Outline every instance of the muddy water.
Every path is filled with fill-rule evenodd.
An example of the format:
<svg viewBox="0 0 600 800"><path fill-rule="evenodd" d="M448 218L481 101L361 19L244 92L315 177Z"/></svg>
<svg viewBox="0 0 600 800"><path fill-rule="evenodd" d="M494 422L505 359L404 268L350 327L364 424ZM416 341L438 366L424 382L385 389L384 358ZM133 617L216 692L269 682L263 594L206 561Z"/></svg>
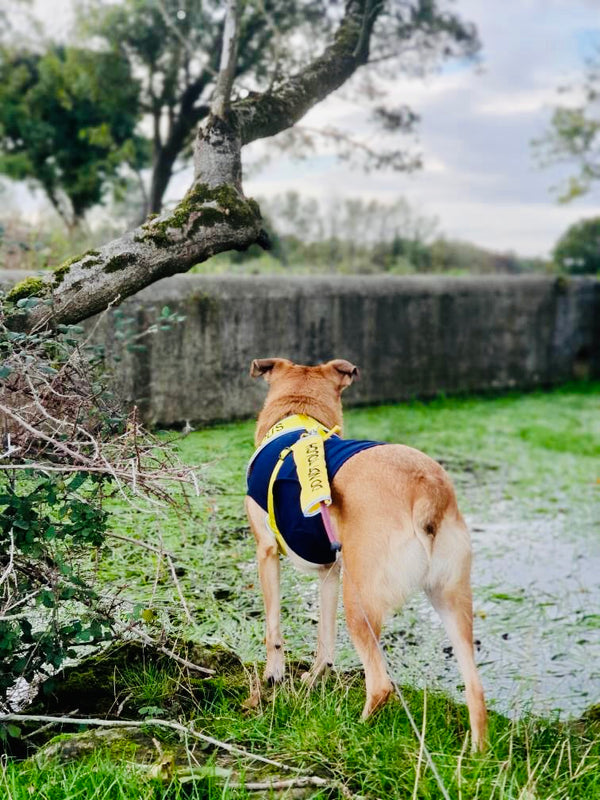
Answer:
<svg viewBox="0 0 600 800"><path fill-rule="evenodd" d="M477 555L473 574L476 608L481 615L477 622L477 631L482 643L480 657L483 677L490 688L489 693L504 709L530 704L538 712L556 711L575 715L600 699L600 544L597 526L595 532L589 523L559 513L554 517L541 517L528 520L479 524L472 520L473 542Z"/></svg>

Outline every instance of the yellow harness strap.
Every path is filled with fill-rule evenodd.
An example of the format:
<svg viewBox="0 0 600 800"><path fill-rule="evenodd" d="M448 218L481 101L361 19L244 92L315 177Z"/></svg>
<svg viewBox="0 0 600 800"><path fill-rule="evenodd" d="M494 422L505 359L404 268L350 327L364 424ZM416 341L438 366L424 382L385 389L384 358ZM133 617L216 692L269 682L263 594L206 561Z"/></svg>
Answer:
<svg viewBox="0 0 600 800"><path fill-rule="evenodd" d="M287 555L287 547L276 523L274 501L274 486L279 472L287 456L292 452L294 458L301 487L301 508L304 516L313 516L320 513L320 503L331 504L331 495L325 460L324 440L339 432L339 425L329 430L312 418L297 415L307 421L306 431L295 444L282 450L271 474L267 494L267 508L269 525L275 536L282 554ZM295 416L283 421L293 420L298 421ZM293 429L292 424L286 429Z"/></svg>
<svg viewBox="0 0 600 800"><path fill-rule="evenodd" d="M285 542L276 522L274 503L274 486L277 476L286 457L291 452L291 448L286 448L281 451L277 462L272 472L270 477L267 495L267 503L268 519L269 525L278 543L280 551L283 555L287 555L287 548Z"/></svg>
<svg viewBox="0 0 600 800"><path fill-rule="evenodd" d="M285 418L274 424L266 433L260 443L259 449L268 443L273 439L285 433L295 430L301 430L308 431L319 430L326 433L328 429L312 417L304 414L296 414Z"/></svg>

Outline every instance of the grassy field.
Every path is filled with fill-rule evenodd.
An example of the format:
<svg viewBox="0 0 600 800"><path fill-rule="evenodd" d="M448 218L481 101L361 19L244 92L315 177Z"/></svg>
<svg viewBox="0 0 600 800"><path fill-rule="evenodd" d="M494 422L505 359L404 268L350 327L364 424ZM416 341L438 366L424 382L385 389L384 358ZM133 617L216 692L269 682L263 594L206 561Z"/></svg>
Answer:
<svg viewBox="0 0 600 800"><path fill-rule="evenodd" d="M600 730L597 713L580 716L596 699L600 659L598 600L600 559L597 536L600 459L600 383L584 383L532 394L479 398L440 398L432 402L353 410L347 413L345 436L405 442L441 460L455 481L460 503L473 532L476 629L479 661L492 712L490 750L483 756L468 755L465 709L454 701L461 696L457 669L437 620L418 599L388 624L383 642L389 659L450 798L590 799L600 796ZM100 583L120 592L124 609L146 608L151 634L163 628L170 637L218 645L241 656L211 680L199 682L166 665L114 671L114 695L133 719L151 712L165 719L194 720L195 729L327 780L328 788L303 789L305 797L443 798L437 780L419 755L419 744L399 703L391 703L366 725L358 720L365 693L355 657L342 625L339 637L339 671L310 694L300 687L295 667L283 686L265 693L257 709L244 706L263 659L263 614L251 540L242 511L245 463L252 451L252 422L205 429L174 442L184 460L198 466L203 493L183 517L155 512L150 514L114 503L114 532L170 550L181 592L193 621L189 623L168 565L154 553L117 541L100 563ZM72 765L8 765L0 779L0 796L54 798L255 797L236 784L265 778L245 761L202 751L200 761L216 771L216 778L204 776L182 787L176 780L169 787L101 752ZM315 582L285 566L282 572L284 633L289 657L296 664L309 660L316 632Z"/></svg>

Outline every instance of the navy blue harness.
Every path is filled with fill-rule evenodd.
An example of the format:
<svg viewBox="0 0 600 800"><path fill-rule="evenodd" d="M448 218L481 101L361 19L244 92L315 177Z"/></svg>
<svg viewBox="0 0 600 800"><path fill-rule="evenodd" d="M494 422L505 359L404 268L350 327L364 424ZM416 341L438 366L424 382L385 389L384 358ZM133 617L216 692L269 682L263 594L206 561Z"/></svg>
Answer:
<svg viewBox="0 0 600 800"><path fill-rule="evenodd" d="M275 516L278 527L286 543L292 551L307 561L316 564L328 564L335 560L320 514L312 517L304 517L300 507L300 486L293 457L290 453L286 458L277 476L274 487ZM279 436L258 452L251 464L247 482L247 492L266 513L268 505L267 495L270 478L281 451L295 443L304 431L295 430ZM347 440L334 435L324 441L326 465L330 483L345 462L360 451L382 444L376 441Z"/></svg>

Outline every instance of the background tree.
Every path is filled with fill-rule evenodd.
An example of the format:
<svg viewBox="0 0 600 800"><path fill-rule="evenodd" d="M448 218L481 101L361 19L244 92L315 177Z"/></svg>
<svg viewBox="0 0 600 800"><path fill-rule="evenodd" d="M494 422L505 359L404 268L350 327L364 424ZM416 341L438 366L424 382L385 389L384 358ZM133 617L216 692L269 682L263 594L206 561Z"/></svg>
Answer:
<svg viewBox="0 0 600 800"><path fill-rule="evenodd" d="M427 269L429 264L429 247L437 228L437 219L420 214L403 198L387 203L375 199L365 200L359 197L326 202L310 197L304 198L296 192L291 191L261 202L261 207L277 231L279 257L284 263L311 266L322 269L367 273L385 270L408 271Z"/></svg>
<svg viewBox="0 0 600 800"><path fill-rule="evenodd" d="M557 243L553 252L554 262L563 270L572 274L594 274L600 272L600 218L596 217L580 221L570 226Z"/></svg>
<svg viewBox="0 0 600 800"><path fill-rule="evenodd" d="M126 0L119 4L88 0L81 6L79 30L129 61L131 70L140 80L142 108L152 121L152 171L149 188L144 198L144 212L160 212L164 195L178 161L184 163L190 158L194 127L209 114L210 99L215 87L224 17L224 3L195 0ZM293 74L323 46L340 14L340 3L333 0L248 0L241 5L235 73L236 97L270 89L284 76ZM372 69L396 77L399 71L422 70L449 56L470 54L478 47L474 29L430 0L416 2L380 1L369 4L379 21L372 33ZM414 169L421 161L403 147L374 148L329 125L323 129L296 129L280 139L279 148L303 154L315 147L318 138L333 143L341 158L357 158L371 167L390 166L399 169ZM372 110L374 120L387 132L411 132L419 118L408 108L387 109L382 105L380 93L364 83L361 93L364 102L369 92L380 97Z"/></svg>
<svg viewBox="0 0 600 800"><path fill-rule="evenodd" d="M148 158L143 140L134 133L139 118L138 89L127 62L108 53L54 47L41 54L30 51L15 51L4 47L0 52L0 172L16 180L26 179L41 187L55 209L70 229L78 224L89 208L101 202L107 190L122 188L125 178L122 167L125 163L138 171Z"/></svg>
<svg viewBox="0 0 600 800"><path fill-rule="evenodd" d="M560 201L567 202L588 192L594 183L600 179L600 55L588 62L581 86L562 88L563 93L575 94L577 101L556 107L553 113L549 130L544 137L534 143L543 164L547 165L561 163L565 163L574 166L578 172L569 178L560 196Z"/></svg>
<svg viewBox="0 0 600 800"><path fill-rule="evenodd" d="M276 75L264 90L242 93L236 82L241 55L239 45L242 28L239 1L227 0L227 18L224 22L219 70L211 97L210 112L197 127L194 143L194 182L183 200L172 212L165 212L96 251L83 254L58 267L54 274L42 279L30 279L17 285L7 296L12 303L31 295L42 298L44 302L13 315L9 324L26 328L44 324L71 323L95 314L117 299L126 297L161 278L185 270L219 252L244 248L265 240L258 204L244 197L242 186L241 150L244 145L274 135L295 125L307 111L340 87L370 61L372 39L379 30L390 47L397 40L397 56L407 43L401 32L420 26L418 39L432 36L445 54L454 52L449 40L463 53L472 51L473 35L436 0L347 0L323 48L316 56L303 59L301 69ZM396 37L391 39L388 32L395 24ZM393 55L381 51L380 60Z"/></svg>

